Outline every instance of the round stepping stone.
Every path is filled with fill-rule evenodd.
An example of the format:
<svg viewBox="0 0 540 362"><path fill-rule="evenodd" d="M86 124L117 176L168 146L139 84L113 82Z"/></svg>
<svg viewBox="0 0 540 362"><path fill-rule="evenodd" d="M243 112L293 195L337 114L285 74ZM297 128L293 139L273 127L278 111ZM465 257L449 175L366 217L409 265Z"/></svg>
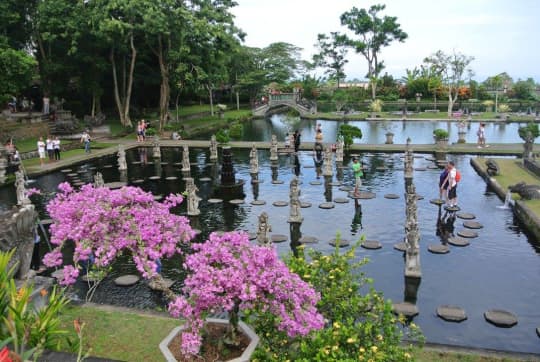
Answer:
<svg viewBox="0 0 540 362"><path fill-rule="evenodd" d="M457 218L458 218L466 220L471 220L476 218L476 216L474 214L470 213L458 213L456 214Z"/></svg>
<svg viewBox="0 0 540 362"><path fill-rule="evenodd" d="M168 176L170 177L166 177L166 180L170 181L175 180L177 180L177 177L175 176Z"/></svg>
<svg viewBox="0 0 540 362"><path fill-rule="evenodd" d="M154 200L158 201L162 199L163 197L163 195L155 195L154 198Z"/></svg>
<svg viewBox="0 0 540 362"><path fill-rule="evenodd" d="M430 165L426 167L431 170L438 169L439 169L439 167L435 165Z"/></svg>
<svg viewBox="0 0 540 362"><path fill-rule="evenodd" d="M114 166L112 165L108 164L110 165L104 165L103 168L111 168ZM86 172L84 170L82 171L78 171L81 172Z"/></svg>
<svg viewBox="0 0 540 362"><path fill-rule="evenodd" d="M407 247L407 244L404 242L400 242L395 244L394 244L393 248L396 250L403 252L405 252Z"/></svg>
<svg viewBox="0 0 540 362"><path fill-rule="evenodd" d="M88 170L86 169L81 169L76 172L79 174L83 174L88 172Z"/></svg>
<svg viewBox="0 0 540 362"><path fill-rule="evenodd" d="M203 177L199 179L199 181L204 182L208 182L212 180L210 177Z"/></svg>
<svg viewBox="0 0 540 362"><path fill-rule="evenodd" d="M222 199L216 198L211 198L207 200L209 204L210 203L213 204L222 203L223 201Z"/></svg>
<svg viewBox="0 0 540 362"><path fill-rule="evenodd" d="M365 240L361 245L361 247L366 248L364 249L374 250L382 248L382 244L378 241L374 240Z"/></svg>
<svg viewBox="0 0 540 362"><path fill-rule="evenodd" d="M309 184L312 185L322 185L322 182L320 181L310 181Z"/></svg>
<svg viewBox="0 0 540 362"><path fill-rule="evenodd" d="M63 273L63 269L59 269L57 270L52 273L51 272L51 277L52 277L58 280L62 279L64 275Z"/></svg>
<svg viewBox="0 0 540 362"><path fill-rule="evenodd" d="M304 165L306 166L302 166L307 169L311 168L315 168L315 166L313 165Z"/></svg>
<svg viewBox="0 0 540 362"><path fill-rule="evenodd" d="M458 237L452 237L448 238L448 243L451 245L459 247L464 247L470 245L469 241L466 239Z"/></svg>
<svg viewBox="0 0 540 362"><path fill-rule="evenodd" d="M288 202L284 201L276 201L272 203L273 206L278 207L283 207L288 206Z"/></svg>
<svg viewBox="0 0 540 362"><path fill-rule="evenodd" d="M284 242L288 240L288 237L286 235L278 234L272 234L271 237L271 241L275 243L279 243Z"/></svg>
<svg viewBox="0 0 540 362"><path fill-rule="evenodd" d="M356 197L352 191L349 195L350 198L357 199L372 199L376 197L376 194L371 192L362 191L361 190L357 196Z"/></svg>
<svg viewBox="0 0 540 362"><path fill-rule="evenodd" d="M431 198L430 203L436 205L441 205L445 204L445 201L441 199L432 199Z"/></svg>
<svg viewBox="0 0 540 362"><path fill-rule="evenodd" d="M197 166L198 164L198 162L191 162L190 165L193 166Z"/></svg>
<svg viewBox="0 0 540 362"><path fill-rule="evenodd" d="M229 203L235 205L239 205L244 204L244 200L242 199L233 199L229 201Z"/></svg>
<svg viewBox="0 0 540 362"><path fill-rule="evenodd" d="M270 183L275 184L282 184L285 182L282 180L272 180L272 182Z"/></svg>
<svg viewBox="0 0 540 362"><path fill-rule="evenodd" d="M72 169L64 169L60 170L62 173L71 173L72 171Z"/></svg>
<svg viewBox="0 0 540 362"><path fill-rule="evenodd" d="M319 205L319 208L324 209L331 209L335 207L335 204L331 202L324 202Z"/></svg>
<svg viewBox="0 0 540 362"><path fill-rule="evenodd" d="M452 212L456 212L461 210L459 206L446 206L443 208L447 211Z"/></svg>
<svg viewBox="0 0 540 362"><path fill-rule="evenodd" d="M384 171L388 168L384 166L379 166L375 168L377 169L375 170L380 171Z"/></svg>
<svg viewBox="0 0 540 362"><path fill-rule="evenodd" d="M459 323L467 319L467 314L466 316L465 310L457 306L447 305L442 305L437 308L437 315L442 319L446 321Z"/></svg>
<svg viewBox="0 0 540 362"><path fill-rule="evenodd" d="M313 244L318 242L318 239L316 237L310 236L302 236L299 240L300 243L305 244Z"/></svg>
<svg viewBox="0 0 540 362"><path fill-rule="evenodd" d="M175 166L181 166L184 164L181 162L176 162L172 164Z"/></svg>
<svg viewBox="0 0 540 362"><path fill-rule="evenodd" d="M424 157L425 156L418 155L414 155L413 158L418 159L423 159Z"/></svg>
<svg viewBox="0 0 540 362"><path fill-rule="evenodd" d="M419 312L417 306L413 304L404 302L402 303L393 303L392 307L392 311L396 314L399 315L403 315L406 317L410 318L415 316L419 314Z"/></svg>
<svg viewBox="0 0 540 362"><path fill-rule="evenodd" d="M450 252L449 246L440 244L435 244L433 245L429 245L428 247L428 251L435 254L445 254Z"/></svg>
<svg viewBox="0 0 540 362"><path fill-rule="evenodd" d="M336 203L342 204L347 203L349 203L349 199L347 198L335 198L334 201Z"/></svg>
<svg viewBox="0 0 540 362"><path fill-rule="evenodd" d="M133 165L138 165L142 163L139 161L134 161L130 163Z"/></svg>
<svg viewBox="0 0 540 362"><path fill-rule="evenodd" d="M389 199L399 199L399 195L390 193L389 194L385 194L384 197L384 198Z"/></svg>
<svg viewBox="0 0 540 362"><path fill-rule="evenodd" d="M413 169L415 170L413 171L418 171L423 172L421 171L425 171L428 169L425 167L417 167Z"/></svg>
<svg viewBox="0 0 540 362"><path fill-rule="evenodd" d="M468 220L470 221L467 221L463 222L463 226L470 229L479 229L483 228L483 225L478 222Z"/></svg>
<svg viewBox="0 0 540 362"><path fill-rule="evenodd" d="M78 176L78 173L68 173L67 176L71 177L75 177Z"/></svg>
<svg viewBox="0 0 540 362"><path fill-rule="evenodd" d="M154 175L156 176L150 176L149 179L152 180L157 180L161 179L161 177L159 176Z"/></svg>
<svg viewBox="0 0 540 362"><path fill-rule="evenodd" d="M144 183L144 179L135 179L137 180L133 180L132 183L135 184L139 184Z"/></svg>
<svg viewBox="0 0 540 362"><path fill-rule="evenodd" d="M465 229L457 232L457 235L466 238L474 238L478 237L478 233L474 231Z"/></svg>
<svg viewBox="0 0 540 362"><path fill-rule="evenodd" d="M336 246L340 247L340 248L349 246L350 245L349 241L345 239L340 239L338 242L338 240L334 238L335 239L330 240L329 243L331 246L336 247Z"/></svg>
<svg viewBox="0 0 540 362"><path fill-rule="evenodd" d="M423 200L424 198L425 197L421 195L417 195L417 201Z"/></svg>
<svg viewBox="0 0 540 362"><path fill-rule="evenodd" d="M144 163L147 165L152 165L155 163L151 161L149 162Z"/></svg>
<svg viewBox="0 0 540 362"><path fill-rule="evenodd" d="M120 286L131 286L137 283L140 279L137 275L129 274L128 275L124 275L119 277L114 280L115 285Z"/></svg>
<svg viewBox="0 0 540 362"><path fill-rule="evenodd" d="M108 183L105 183L104 186L105 187L112 189L118 189L127 185L125 182L112 182Z"/></svg>
<svg viewBox="0 0 540 362"><path fill-rule="evenodd" d="M484 316L487 321L498 327L508 328L512 327L518 323L517 316L510 312L503 310L494 309L485 311Z"/></svg>
<svg viewBox="0 0 540 362"><path fill-rule="evenodd" d="M86 183L82 182L74 182L73 185L77 187L82 186Z"/></svg>
<svg viewBox="0 0 540 362"><path fill-rule="evenodd" d="M300 205L301 208L308 208L312 206L313 205L309 202L301 202Z"/></svg>
<svg viewBox="0 0 540 362"><path fill-rule="evenodd" d="M354 187L350 186L342 186L338 189L341 191L350 192L348 191L353 191L354 189Z"/></svg>
<svg viewBox="0 0 540 362"><path fill-rule="evenodd" d="M250 202L251 205L260 206L267 204L266 203L266 201L262 200L254 200Z"/></svg>
<svg viewBox="0 0 540 362"><path fill-rule="evenodd" d="M161 162L161 165L168 165L168 162Z"/></svg>
<svg viewBox="0 0 540 362"><path fill-rule="evenodd" d="M338 181L333 181L335 182L330 182L329 185L332 186L341 186L342 183Z"/></svg>
<svg viewBox="0 0 540 362"><path fill-rule="evenodd" d="M92 167L88 167L88 170L95 170L98 168L94 166L90 166Z"/></svg>

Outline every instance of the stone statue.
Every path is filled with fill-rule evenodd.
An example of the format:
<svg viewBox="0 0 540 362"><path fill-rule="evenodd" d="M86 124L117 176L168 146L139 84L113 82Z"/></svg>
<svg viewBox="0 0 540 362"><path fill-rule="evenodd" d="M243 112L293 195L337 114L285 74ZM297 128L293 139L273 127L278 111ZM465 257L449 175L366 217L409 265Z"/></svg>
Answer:
<svg viewBox="0 0 540 362"><path fill-rule="evenodd" d="M155 135L153 139L153 157L156 158L161 158L161 153L160 149L159 136Z"/></svg>
<svg viewBox="0 0 540 362"><path fill-rule="evenodd" d="M332 151L329 147L325 150L324 157L324 163L323 176L328 177L334 176L333 175L332 155Z"/></svg>
<svg viewBox="0 0 540 362"><path fill-rule="evenodd" d="M336 162L343 162L344 150L344 145L343 140L339 139L336 145Z"/></svg>
<svg viewBox="0 0 540 362"><path fill-rule="evenodd" d="M15 172L16 179L15 182L17 201L17 205L21 206L31 204L31 201L29 200L25 186L25 183L23 171L20 170Z"/></svg>
<svg viewBox="0 0 540 362"><path fill-rule="evenodd" d="M219 158L218 157L217 143L215 135L213 135L211 136L210 145L210 159L211 161L215 161Z"/></svg>
<svg viewBox="0 0 540 362"><path fill-rule="evenodd" d="M6 150L0 142L0 184L1 184L5 183L6 179L6 171L8 164L7 156L7 152Z"/></svg>
<svg viewBox="0 0 540 362"><path fill-rule="evenodd" d="M250 153L250 173L253 174L258 174L259 170L258 157L258 155L257 149L254 142L253 144Z"/></svg>
<svg viewBox="0 0 540 362"><path fill-rule="evenodd" d="M300 207L301 209L299 197L300 195L300 190L298 186L298 179L294 176L290 183L290 191L289 195L290 203L290 215L288 221L290 223L300 223L303 221L303 217L301 216Z"/></svg>
<svg viewBox="0 0 540 362"><path fill-rule="evenodd" d="M123 145L119 145L118 148L118 154L117 152L118 158L118 168L120 171L127 170L127 166L125 149Z"/></svg>
<svg viewBox="0 0 540 362"><path fill-rule="evenodd" d="M275 161L278 160L278 146L277 137L276 135L272 135L271 141L270 152L270 159L271 161Z"/></svg>
<svg viewBox="0 0 540 362"><path fill-rule="evenodd" d="M102 187L104 186L104 182L102 174L100 172L96 172L96 173L94 176L94 187L97 188Z"/></svg>
<svg viewBox="0 0 540 362"><path fill-rule="evenodd" d="M406 235L404 240L406 244L405 275L406 277L421 278L420 258L419 247L419 239L420 235L418 226L417 215L417 204L416 206L417 197L414 184L411 183L406 190L406 216L405 231Z"/></svg>
<svg viewBox="0 0 540 362"><path fill-rule="evenodd" d="M183 146L182 159L182 170L183 172L187 172L190 171L189 149L187 145L185 145Z"/></svg>
<svg viewBox="0 0 540 362"><path fill-rule="evenodd" d="M269 234L272 230L268 220L268 215L265 211L259 215L258 221L259 221L257 232L257 236L256 239L259 245L267 246L272 245L271 239Z"/></svg>
<svg viewBox="0 0 540 362"><path fill-rule="evenodd" d="M413 151L411 147L411 139L407 137L406 149L405 147L404 168L404 175L405 179L412 179L413 175L413 171L414 159Z"/></svg>
<svg viewBox="0 0 540 362"><path fill-rule="evenodd" d="M187 207L188 209L187 214L190 216L195 216L200 214L199 205L201 198L197 195L198 189L195 184L193 178L185 178L186 182L187 202L188 202Z"/></svg>

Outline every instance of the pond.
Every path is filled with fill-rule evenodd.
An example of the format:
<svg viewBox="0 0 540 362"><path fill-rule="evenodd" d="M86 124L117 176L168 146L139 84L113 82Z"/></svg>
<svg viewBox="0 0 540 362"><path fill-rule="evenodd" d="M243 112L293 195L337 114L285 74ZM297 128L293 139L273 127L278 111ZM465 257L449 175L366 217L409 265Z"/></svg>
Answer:
<svg viewBox="0 0 540 362"><path fill-rule="evenodd" d="M469 165L471 156L451 156L463 176L458 188L458 202L462 210L476 215L476 220L484 226L468 248L451 247L450 254L438 255L427 252L428 245L441 243L437 228L439 218L438 207L429 203L430 199L437 198L439 170L434 168L430 156L416 154L414 183L423 200L418 201L422 278L416 294L416 301L420 314L413 320L421 327L429 342L526 352L540 353L540 344L534 329L540 325L540 313L537 308L540 295L540 246L517 222L511 210L498 208L502 203ZM385 297L398 302L403 301L405 294L404 261L403 254L393 249L393 245L403 240L405 219L403 161L401 154L361 154L366 171L362 189L376 193L376 199L362 200L362 215L355 214L354 203L336 204L334 209L324 210L317 207L320 203L340 197L346 197L347 193L319 178L310 153L302 152L297 156L280 156L278 168L271 168L268 151L259 151L260 171L259 178L264 181L256 186L250 183L248 150L233 150L237 179L244 179L245 205L209 204L220 167L209 163L207 150L191 149L191 173L199 189L201 216L192 221L195 228L202 229L201 240L211 231L228 230L256 231L258 215L265 210L269 215L273 234L284 234L290 238L288 219L289 209L272 206L273 201L288 201L290 179L297 173L301 181L301 200L311 202L313 206L301 210L304 221L300 228L303 235L317 237L320 242L306 246L328 253L333 249L328 243L339 231L343 239L355 241L361 236L381 242L384 248L378 250L357 249L357 258L368 257L371 261L363 269L374 280L376 288L384 293ZM162 149L162 162L152 163L151 150L142 149L128 151L128 178L130 183L140 178L145 181L137 186L158 195L184 191L181 167L174 164L181 161L181 149ZM111 280L120 274L136 272L134 265L122 259L95 295L96 301L142 308L163 307L163 300L141 283L126 289L115 287ZM120 180L113 156L71 167L81 180L89 182L97 170L103 172L105 183ZM44 192L39 207L42 217L46 218L43 207L60 182L73 180L66 173L56 172L38 177L34 185ZM505 309L517 314L520 323L509 329L495 327L484 320L483 313L494 308ZM469 319L459 324L445 322L436 316L436 308L444 304L458 305L466 310ZM180 259L164 261L164 276L177 280L183 279ZM10 188L1 188L0 193L0 207L5 210L15 203L15 195ZM354 181L350 169L345 168L334 174L333 180L341 179L343 185L352 185ZM275 244L280 254L291 252L290 242ZM453 224L455 233L462 229L463 220L457 218ZM254 206L249 203L255 198L266 201L265 206ZM389 193L400 195L399 199L387 199L382 196ZM283 180L284 184L272 184L272 178ZM172 288L179 290L182 282L176 282ZM201 182L202 177L210 177L213 181ZM148 178L156 175L161 176L157 181ZM321 185L311 185L311 181L321 181ZM350 158L346 157L344 165L350 165ZM185 205L178 211L185 213ZM176 175L176 180L165 179ZM386 165L384 171L377 168Z"/></svg>
<svg viewBox="0 0 540 362"><path fill-rule="evenodd" d="M453 143L458 141L458 122L434 121L427 120L423 121L353 121L313 120L301 119L297 117L288 117L282 114L277 114L265 119L255 119L244 124L242 140L247 141L269 141L272 134L276 134L279 141L283 141L287 133L297 129L301 131L303 142L312 142L315 137L315 126L320 123L324 136L324 141L330 143L335 142L341 123L356 126L362 130L363 136L360 140L356 139L354 143L371 144L381 144L385 142L387 129L391 130L394 134L394 144L405 144L408 137L416 144L434 144L433 131L439 128L447 130L449 134L449 140ZM493 122L486 123L485 130L487 143L523 143L518 134L518 128L526 123L518 123ZM476 133L479 126L479 122L467 123L465 138L467 143L477 143ZM198 139L208 139L211 135L205 134Z"/></svg>

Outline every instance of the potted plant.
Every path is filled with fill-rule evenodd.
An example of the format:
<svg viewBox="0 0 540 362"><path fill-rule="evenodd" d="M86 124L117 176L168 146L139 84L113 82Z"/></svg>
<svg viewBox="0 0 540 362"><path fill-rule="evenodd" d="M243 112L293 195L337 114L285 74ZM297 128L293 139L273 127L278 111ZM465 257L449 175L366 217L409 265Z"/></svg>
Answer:
<svg viewBox="0 0 540 362"><path fill-rule="evenodd" d="M385 144L391 144L395 143L393 141L394 134L392 131L393 125L389 122L387 122L385 121L382 126L385 131L386 131L385 135L386 137Z"/></svg>
<svg viewBox="0 0 540 362"><path fill-rule="evenodd" d="M228 129L221 128L215 134L217 142L220 144L226 144L230 142L230 138L229 131Z"/></svg>
<svg viewBox="0 0 540 362"><path fill-rule="evenodd" d="M355 126L350 125L346 124L344 124L340 126L338 136L339 137L343 140L345 148L349 148L353 143L355 138L361 139L363 135L361 129Z"/></svg>
<svg viewBox="0 0 540 362"><path fill-rule="evenodd" d="M449 135L448 131L447 131L443 129L435 129L433 132L435 143L440 147L446 147L448 144L448 139Z"/></svg>
<svg viewBox="0 0 540 362"><path fill-rule="evenodd" d="M217 104L217 112L219 116L220 119L223 119L224 117L225 112L227 109L227 105L223 104Z"/></svg>

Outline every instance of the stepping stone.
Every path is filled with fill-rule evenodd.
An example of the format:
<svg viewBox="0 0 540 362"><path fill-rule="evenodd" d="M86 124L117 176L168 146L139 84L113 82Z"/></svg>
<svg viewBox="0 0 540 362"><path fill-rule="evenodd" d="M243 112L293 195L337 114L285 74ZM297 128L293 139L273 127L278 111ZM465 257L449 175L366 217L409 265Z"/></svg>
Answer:
<svg viewBox="0 0 540 362"><path fill-rule="evenodd" d="M342 183L338 181L333 181L335 182L330 182L329 185L332 186L341 186Z"/></svg>
<svg viewBox="0 0 540 362"><path fill-rule="evenodd" d="M382 244L378 241L374 240L366 240L362 242L361 247L366 248L364 249L374 250L382 248Z"/></svg>
<svg viewBox="0 0 540 362"><path fill-rule="evenodd" d="M445 204L445 201L441 199L432 199L431 198L430 203L436 205L441 205Z"/></svg>
<svg viewBox="0 0 540 362"><path fill-rule="evenodd" d="M83 186L85 183L83 182L74 182L73 185L77 187Z"/></svg>
<svg viewBox="0 0 540 362"><path fill-rule="evenodd" d="M470 245L469 241L466 239L458 237L452 237L448 238L448 243L451 245L459 247L464 247Z"/></svg>
<svg viewBox="0 0 540 362"><path fill-rule="evenodd" d="M358 196L355 196L353 192L349 193L348 197L352 198L353 199L372 199L376 197L376 194L371 192L361 191L360 191Z"/></svg>
<svg viewBox="0 0 540 362"><path fill-rule="evenodd" d="M78 176L78 173L68 173L67 176L71 177L75 177Z"/></svg>
<svg viewBox="0 0 540 362"><path fill-rule="evenodd" d="M309 184L312 185L322 185L322 182L320 181L310 181Z"/></svg>
<svg viewBox="0 0 540 362"><path fill-rule="evenodd" d="M181 166L184 164L181 162L176 162L172 164L175 166Z"/></svg>
<svg viewBox="0 0 540 362"><path fill-rule="evenodd" d="M474 221L465 221L464 223L463 221L463 226L470 229L479 229L483 228L483 225L478 222Z"/></svg>
<svg viewBox="0 0 540 362"><path fill-rule="evenodd" d="M466 316L465 310L457 306L447 305L442 305L437 308L437 315L442 319L446 321L459 323L467 319L467 314Z"/></svg>
<svg viewBox="0 0 540 362"><path fill-rule="evenodd" d="M133 180L132 183L135 184L139 184L144 183L144 179L135 179L137 180Z"/></svg>
<svg viewBox="0 0 540 362"><path fill-rule="evenodd" d="M418 171L420 172L425 171L428 169L425 167L418 167L414 168L414 171Z"/></svg>
<svg viewBox="0 0 540 362"><path fill-rule="evenodd" d="M312 205L312 203L308 202L301 202L300 205L301 208L310 208Z"/></svg>
<svg viewBox="0 0 540 362"><path fill-rule="evenodd" d="M51 277L52 277L58 280L62 279L64 275L63 273L63 269L59 269L57 270L52 273L51 272Z"/></svg>
<svg viewBox="0 0 540 362"><path fill-rule="evenodd" d="M207 200L209 202L207 203L213 204L222 203L223 201L222 199L216 198L211 198Z"/></svg>
<svg viewBox="0 0 540 362"><path fill-rule="evenodd" d="M161 165L168 165L168 162L161 162Z"/></svg>
<svg viewBox="0 0 540 362"><path fill-rule="evenodd" d="M457 213L456 216L461 219L470 220L475 219L476 217L474 214L470 213Z"/></svg>
<svg viewBox="0 0 540 362"><path fill-rule="evenodd" d="M394 244L393 248L396 250L403 252L405 252L407 247L407 244L404 242L400 242L395 244Z"/></svg>
<svg viewBox="0 0 540 362"><path fill-rule="evenodd" d="M163 195L155 195L154 198L155 201L159 201L159 200L163 199Z"/></svg>
<svg viewBox="0 0 540 362"><path fill-rule="evenodd" d="M457 235L466 238L474 238L478 237L478 233L474 231L465 229L457 232Z"/></svg>
<svg viewBox="0 0 540 362"><path fill-rule="evenodd" d="M118 189L127 185L127 183L123 182L111 182L109 183L105 183L104 186L105 187L112 189Z"/></svg>
<svg viewBox="0 0 540 362"><path fill-rule="evenodd" d="M331 209L335 207L335 204L331 202L324 202L319 205L319 208L324 209Z"/></svg>
<svg viewBox="0 0 540 362"><path fill-rule="evenodd" d="M278 207L283 207L288 206L288 202L284 201L276 201L272 203L273 206Z"/></svg>
<svg viewBox="0 0 540 362"><path fill-rule="evenodd" d="M83 174L88 172L90 170L85 169L81 169L76 172L79 174ZM112 165L111 166L112 168Z"/></svg>
<svg viewBox="0 0 540 362"><path fill-rule="evenodd" d="M266 203L266 201L262 200L254 200L249 203L252 205L259 206L267 204Z"/></svg>
<svg viewBox="0 0 540 362"><path fill-rule="evenodd" d="M115 279L114 281L115 285L120 286L131 286L135 284L139 281L140 278L136 275L130 274L122 276L121 276Z"/></svg>
<svg viewBox="0 0 540 362"><path fill-rule="evenodd" d="M423 159L424 157L425 156L418 155L414 155L413 158L418 159Z"/></svg>
<svg viewBox="0 0 540 362"><path fill-rule="evenodd" d="M199 181L204 182L208 182L212 180L210 177L203 177L199 179Z"/></svg>
<svg viewBox="0 0 540 362"><path fill-rule="evenodd" d="M278 234L272 234L271 237L271 241L275 243L279 243L284 242L288 240L288 237L286 235Z"/></svg>
<svg viewBox="0 0 540 362"><path fill-rule="evenodd" d="M71 173L72 171L72 169L64 169L60 170L62 173Z"/></svg>
<svg viewBox="0 0 540 362"><path fill-rule="evenodd" d="M150 162L146 162L146 165L152 165L155 163L151 161Z"/></svg>
<svg viewBox="0 0 540 362"><path fill-rule="evenodd" d="M347 198L335 198L334 201L336 203L342 204L347 203L349 203L349 199Z"/></svg>
<svg viewBox="0 0 540 362"><path fill-rule="evenodd" d="M103 168L108 169L106 168L111 168L114 166L112 165L108 164L110 165L104 165ZM81 170L83 171L79 171L79 172L83 172L83 173L87 171Z"/></svg>
<svg viewBox="0 0 540 362"><path fill-rule="evenodd" d="M235 205L239 205L244 204L244 200L242 199L233 199L228 201L230 202L228 203Z"/></svg>
<svg viewBox="0 0 540 362"><path fill-rule="evenodd" d="M385 193L384 198L389 199L399 199L399 195L390 193L391 194L386 194Z"/></svg>
<svg viewBox="0 0 540 362"><path fill-rule="evenodd" d="M376 170L379 171L383 171L387 170L387 167L383 166L380 166L376 167Z"/></svg>
<svg viewBox="0 0 540 362"><path fill-rule="evenodd" d="M439 167L435 165L430 165L426 167L431 170L438 169L439 169Z"/></svg>
<svg viewBox="0 0 540 362"><path fill-rule="evenodd" d="M305 244L313 244L318 242L318 239L316 237L310 236L302 236L299 240L300 243Z"/></svg>
<svg viewBox="0 0 540 362"><path fill-rule="evenodd" d="M424 198L425 197L421 195L417 195L417 201L423 200Z"/></svg>
<svg viewBox="0 0 540 362"><path fill-rule="evenodd" d="M459 206L446 206L443 208L447 211L452 212L456 212L461 210Z"/></svg>
<svg viewBox="0 0 540 362"><path fill-rule="evenodd" d="M285 182L282 180L272 180L272 182L270 183L275 184L282 184Z"/></svg>
<svg viewBox="0 0 540 362"><path fill-rule="evenodd" d="M304 165L306 166L302 166L307 169L310 168L315 168L315 166L313 165Z"/></svg>
<svg viewBox="0 0 540 362"><path fill-rule="evenodd" d="M413 304L405 302L401 303L393 303L392 307L392 311L397 315L403 315L406 317L410 318L415 316L419 314L419 312L417 306Z"/></svg>
<svg viewBox="0 0 540 362"><path fill-rule="evenodd" d="M336 247L336 246L340 247L340 248L349 246L350 245L349 241L345 239L340 239L338 242L338 240L334 238L335 239L330 240L329 243L331 246Z"/></svg>
<svg viewBox="0 0 540 362"><path fill-rule="evenodd" d="M152 180L158 180L162 178L159 176L153 175L155 176L150 176L149 179Z"/></svg>
<svg viewBox="0 0 540 362"><path fill-rule="evenodd" d="M350 186L342 186L338 189L341 191L350 192L348 191L353 191L354 189L354 187Z"/></svg>
<svg viewBox="0 0 540 362"><path fill-rule="evenodd" d="M133 165L138 165L142 163L139 161L134 161L130 163Z"/></svg>
<svg viewBox="0 0 540 362"><path fill-rule="evenodd" d="M433 245L429 245L428 247L428 251L435 254L445 254L450 252L449 246L440 244L435 244Z"/></svg>
<svg viewBox="0 0 540 362"><path fill-rule="evenodd" d="M177 177L175 176L168 176L170 177L166 177L166 180L170 181L175 180L177 180Z"/></svg>
<svg viewBox="0 0 540 362"><path fill-rule="evenodd" d="M510 312L503 310L494 309L485 311L484 316L487 321L498 327L508 328L512 327L518 323L517 316Z"/></svg>

